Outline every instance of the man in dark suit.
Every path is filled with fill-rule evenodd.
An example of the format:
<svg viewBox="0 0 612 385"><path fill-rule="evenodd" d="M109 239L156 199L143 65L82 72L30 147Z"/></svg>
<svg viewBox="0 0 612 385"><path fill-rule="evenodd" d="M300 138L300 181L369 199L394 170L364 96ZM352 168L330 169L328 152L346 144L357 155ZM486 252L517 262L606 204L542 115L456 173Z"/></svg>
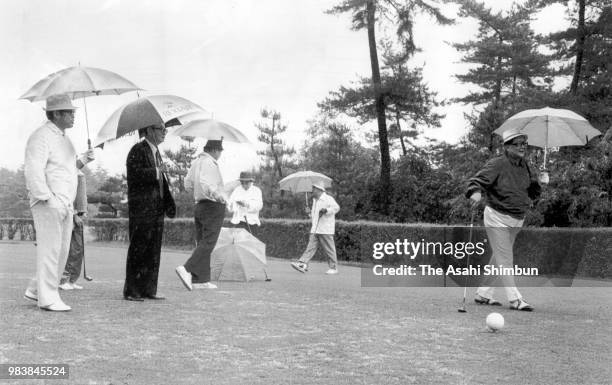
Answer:
<svg viewBox="0 0 612 385"><path fill-rule="evenodd" d="M125 299L132 301L142 301L146 299L163 300L163 296L157 295L157 287L161 247L164 223L164 214L173 219L176 213L176 208L174 200L169 189L169 184L164 172L161 155L157 146L164 141L167 130L162 123L139 129L139 136L145 138L133 146L128 155L126 163L127 171L129 222L129 237L130 241L126 264L126 275L123 293Z"/></svg>

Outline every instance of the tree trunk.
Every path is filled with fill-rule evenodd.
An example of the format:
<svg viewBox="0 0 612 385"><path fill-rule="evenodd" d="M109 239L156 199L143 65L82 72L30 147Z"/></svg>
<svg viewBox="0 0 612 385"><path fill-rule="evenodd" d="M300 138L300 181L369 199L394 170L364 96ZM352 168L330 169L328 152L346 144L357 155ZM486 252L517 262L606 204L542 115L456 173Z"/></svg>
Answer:
<svg viewBox="0 0 612 385"><path fill-rule="evenodd" d="M495 103L497 109L500 105L501 99L502 77L503 76L502 71L502 56L500 55L497 57L496 74L497 77L494 91ZM503 45L503 39L501 35L499 37L499 44L501 48Z"/></svg>
<svg viewBox="0 0 612 385"><path fill-rule="evenodd" d="M279 179L283 179L282 171L278 155L274 147L275 132L276 124L275 126L276 120L273 116L272 121L272 133L270 136L270 147L274 162L274 168L278 174L279 175Z"/></svg>
<svg viewBox="0 0 612 385"><path fill-rule="evenodd" d="M403 154L405 157L407 154L407 150L404 141L400 124L400 115L399 111L396 111L396 122L398 130L398 134L400 141Z"/></svg>
<svg viewBox="0 0 612 385"><path fill-rule="evenodd" d="M380 175L380 196L383 210L386 214L389 204L390 193L391 187L390 174L391 174L389 146L385 112L386 106L381 90L381 80L380 71L377 53L377 48L375 34L375 19L376 7L375 0L367 0L366 6L368 39L372 73L372 78L375 95L375 104L377 116L379 140L381 158Z"/></svg>
<svg viewBox="0 0 612 385"><path fill-rule="evenodd" d="M585 0L578 0L579 9L578 12L578 21L576 43L576 55L573 78L570 87L570 92L573 96L577 93L578 85L581 73L581 69L583 62L584 49L584 45L586 37L585 22Z"/></svg>

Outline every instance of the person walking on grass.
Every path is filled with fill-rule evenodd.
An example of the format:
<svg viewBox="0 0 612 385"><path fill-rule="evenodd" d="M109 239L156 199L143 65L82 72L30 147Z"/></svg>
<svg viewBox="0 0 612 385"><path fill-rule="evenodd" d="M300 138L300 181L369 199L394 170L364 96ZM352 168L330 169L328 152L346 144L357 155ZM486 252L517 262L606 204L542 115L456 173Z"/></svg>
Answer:
<svg viewBox="0 0 612 385"><path fill-rule="evenodd" d="M201 289L217 289L216 285L210 282L210 258L219 236L224 219L227 197L219 167L217 162L223 152L222 140L208 140L204 147L204 151L192 164L185 179L185 189L193 191L195 202L194 218L196 231L196 247L191 256L185 264L177 267L176 272L183 284L188 290Z"/></svg>
<svg viewBox="0 0 612 385"><path fill-rule="evenodd" d="M312 188L313 201L310 215L312 223L309 238L308 244L304 252L297 262L292 262L291 266L299 272L304 273L308 270L308 263L314 256L320 246L327 259L329 268L325 273L331 275L338 274L337 265L337 257L334 239L335 227L335 215L340 208L334 198L327 194L323 183L313 183Z"/></svg>
<svg viewBox="0 0 612 385"><path fill-rule="evenodd" d="M492 255L490 264L501 265L509 267L513 266L513 246L517 235L522 227L526 213L533 201L539 198L542 189L538 181L538 177L526 159L528 140L528 136L517 130L507 130L503 134L504 155L490 160L475 176L470 179L466 193L466 197L472 200L475 205L481 201L483 192L486 196L486 207L484 211L484 225L492 250ZM525 311L532 311L533 307L525 301L515 285L514 277L505 275L500 277L487 277L476 291L475 302L479 304L494 305L502 305L493 296L495 288L490 285L496 278L502 280L511 309ZM548 176L545 172L539 178L542 183L548 183Z"/></svg>
<svg viewBox="0 0 612 385"><path fill-rule="evenodd" d="M40 308L49 311L70 311L71 307L64 303L59 294L60 278L65 266L68 255L73 223L73 204L77 188L77 169L94 159L94 150L90 149L78 157L72 142L65 131L73 127L76 107L72 105L70 98L66 95L55 95L47 98L45 111L48 121L31 134L26 144L24 172L36 234L36 275L31 280L23 297L36 302Z"/></svg>

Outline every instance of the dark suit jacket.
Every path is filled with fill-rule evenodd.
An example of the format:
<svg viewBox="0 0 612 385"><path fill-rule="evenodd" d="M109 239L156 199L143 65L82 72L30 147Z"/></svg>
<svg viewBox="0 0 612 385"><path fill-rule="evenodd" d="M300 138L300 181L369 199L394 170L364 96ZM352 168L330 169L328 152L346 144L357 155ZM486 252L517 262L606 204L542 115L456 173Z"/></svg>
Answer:
<svg viewBox="0 0 612 385"><path fill-rule="evenodd" d="M168 181L164 175L163 182L164 195L162 200L160 192L159 182L156 178L155 159L147 141L143 140L133 146L128 155L126 163L127 171L128 201L129 217L137 218L140 217L150 217L161 216L165 213L168 217L173 218L176 213L176 208L174 200L170 191Z"/></svg>

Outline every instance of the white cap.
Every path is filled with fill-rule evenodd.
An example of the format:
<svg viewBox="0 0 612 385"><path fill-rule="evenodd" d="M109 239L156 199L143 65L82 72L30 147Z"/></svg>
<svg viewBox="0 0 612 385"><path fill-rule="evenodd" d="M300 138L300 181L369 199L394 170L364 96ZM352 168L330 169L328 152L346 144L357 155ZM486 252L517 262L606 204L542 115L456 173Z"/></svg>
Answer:
<svg viewBox="0 0 612 385"><path fill-rule="evenodd" d="M525 132L521 132L518 128L512 128L503 132L502 135L503 142L504 144L517 137L522 136L528 137L528 136Z"/></svg>
<svg viewBox="0 0 612 385"><path fill-rule="evenodd" d="M312 184L313 189L314 188L316 188L324 192L326 191L324 186L322 182L316 182Z"/></svg>

